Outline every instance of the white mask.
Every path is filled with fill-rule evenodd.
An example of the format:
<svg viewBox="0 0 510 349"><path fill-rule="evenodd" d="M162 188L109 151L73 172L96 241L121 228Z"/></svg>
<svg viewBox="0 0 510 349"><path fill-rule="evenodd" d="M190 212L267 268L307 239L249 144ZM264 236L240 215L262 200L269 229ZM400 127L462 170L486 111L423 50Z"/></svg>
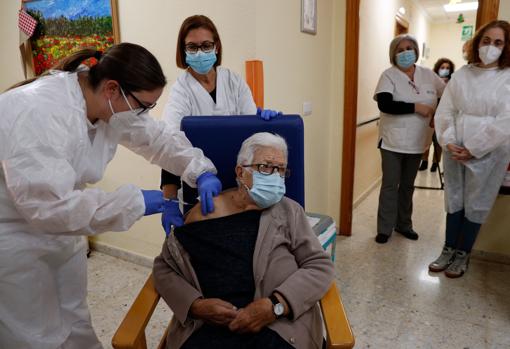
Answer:
<svg viewBox="0 0 510 349"><path fill-rule="evenodd" d="M138 116L139 115L136 110L137 109L132 108L132 107L124 92L122 88L120 88L121 93L123 97L129 108L129 110L128 111L120 112L115 112L114 110L110 98L108 101L110 109L112 113L112 118L113 116L118 117L124 115Z"/></svg>
<svg viewBox="0 0 510 349"><path fill-rule="evenodd" d="M502 51L503 50L492 45L485 45L487 46L483 46L478 49L479 53L479 56L484 65L488 65L493 63L497 61L501 55Z"/></svg>
<svg viewBox="0 0 510 349"><path fill-rule="evenodd" d="M450 70L448 69L439 69L438 74L441 77L448 77L450 72Z"/></svg>

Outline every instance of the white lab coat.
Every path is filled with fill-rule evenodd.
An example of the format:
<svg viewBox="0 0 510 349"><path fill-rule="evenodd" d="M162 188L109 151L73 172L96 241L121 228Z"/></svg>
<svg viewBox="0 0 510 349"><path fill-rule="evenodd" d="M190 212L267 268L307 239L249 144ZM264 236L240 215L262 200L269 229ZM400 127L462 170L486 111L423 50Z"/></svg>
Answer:
<svg viewBox="0 0 510 349"><path fill-rule="evenodd" d="M430 118L426 118L416 113L393 115L380 112L379 139L382 140L381 148L387 150L400 153L413 154L420 154L424 152L429 148L432 138L433 130L430 126ZM426 104L436 108L438 99L442 95L445 85L443 81L430 69L416 65L414 75L414 82L412 83L407 75L395 66L389 68L383 72L380 78L374 94L374 101L378 93L387 92L393 94L393 100L402 102Z"/></svg>
<svg viewBox="0 0 510 349"><path fill-rule="evenodd" d="M491 209L504 178L506 169L510 159L510 69L484 69L471 65L466 65L452 75L436 112L435 125L438 141L445 150L444 162L445 194L446 209L449 214L465 209L465 216L471 221L480 224L484 223ZM451 159L451 155L445 147L450 143L466 147L474 157L463 164Z"/></svg>
<svg viewBox="0 0 510 349"><path fill-rule="evenodd" d="M244 80L237 74L226 68L219 66L215 68L217 73L216 82L216 104L210 95L198 81L187 71L180 75L171 88L168 101L165 107L163 118L174 129L180 129L181 120L185 116L222 115L256 115L256 107L250 89Z"/></svg>
<svg viewBox="0 0 510 349"><path fill-rule="evenodd" d="M107 164L113 158L118 142L166 169L182 175L190 185L194 185L198 175L206 171L215 171L214 166L199 149L193 148L182 132L172 131L165 122L152 119L148 115L121 117L114 115L108 123L100 121L93 125L87 120L85 101L75 73L59 72L0 95L0 230L0 348L101 348L91 326L86 300L86 244L82 235L92 235L107 231L124 231L144 215L145 205L140 189L133 185L124 185L109 194L97 188L85 188L85 184L100 181Z"/></svg>

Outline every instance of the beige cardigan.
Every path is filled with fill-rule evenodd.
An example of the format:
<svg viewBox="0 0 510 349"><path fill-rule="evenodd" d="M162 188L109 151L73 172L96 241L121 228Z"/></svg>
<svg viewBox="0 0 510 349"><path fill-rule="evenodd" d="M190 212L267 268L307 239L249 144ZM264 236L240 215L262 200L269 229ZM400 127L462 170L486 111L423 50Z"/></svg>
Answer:
<svg viewBox="0 0 510 349"><path fill-rule="evenodd" d="M328 254L324 251L309 224L304 211L300 205L286 197L280 202L262 212L253 258L253 264L255 283L255 299L267 297L275 290L285 297L292 311L293 320L282 318L270 324L269 328L275 331L292 346L300 349L321 348L323 335L322 320L317 302L327 291L334 278L334 267ZM188 312L193 301L202 296L199 284L188 255L173 234L172 234L165 242L161 254L155 259L153 271L157 291L163 297L174 313L167 341L167 348L178 349L192 333L202 325L203 321L190 318Z"/></svg>

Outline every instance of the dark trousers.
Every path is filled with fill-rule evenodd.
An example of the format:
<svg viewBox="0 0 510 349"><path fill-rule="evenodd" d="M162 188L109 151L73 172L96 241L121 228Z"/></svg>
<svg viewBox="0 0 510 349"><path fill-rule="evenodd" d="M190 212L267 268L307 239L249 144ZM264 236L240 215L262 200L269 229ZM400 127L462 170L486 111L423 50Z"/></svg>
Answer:
<svg viewBox="0 0 510 349"><path fill-rule="evenodd" d="M412 214L413 206L412 199L414 191L414 183L418 170L422 154L408 154L389 151L381 148L382 166L382 181L379 199L377 226L377 234L391 235L394 228L400 231L406 231L412 229Z"/></svg>
<svg viewBox="0 0 510 349"><path fill-rule="evenodd" d="M446 235L445 246L461 250L469 253L472 249L481 226L481 224L475 223L466 218L464 209L453 213L447 213L446 220Z"/></svg>

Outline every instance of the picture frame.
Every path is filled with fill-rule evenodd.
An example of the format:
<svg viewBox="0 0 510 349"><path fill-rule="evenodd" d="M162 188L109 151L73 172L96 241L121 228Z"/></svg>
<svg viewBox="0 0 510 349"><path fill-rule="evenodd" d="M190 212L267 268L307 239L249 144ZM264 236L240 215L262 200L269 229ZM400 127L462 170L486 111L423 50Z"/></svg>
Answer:
<svg viewBox="0 0 510 349"><path fill-rule="evenodd" d="M77 0L23 0L22 4L25 10L38 21L34 35L29 40L29 50L31 54L27 55L25 63L35 76L41 75L63 58L80 49L87 48L94 48L99 51L105 51L112 45L120 42L117 0L91 0L87 1ZM91 59L85 63L94 64L95 58Z"/></svg>
<svg viewBox="0 0 510 349"><path fill-rule="evenodd" d="M301 32L315 35L317 32L317 0L301 0Z"/></svg>

